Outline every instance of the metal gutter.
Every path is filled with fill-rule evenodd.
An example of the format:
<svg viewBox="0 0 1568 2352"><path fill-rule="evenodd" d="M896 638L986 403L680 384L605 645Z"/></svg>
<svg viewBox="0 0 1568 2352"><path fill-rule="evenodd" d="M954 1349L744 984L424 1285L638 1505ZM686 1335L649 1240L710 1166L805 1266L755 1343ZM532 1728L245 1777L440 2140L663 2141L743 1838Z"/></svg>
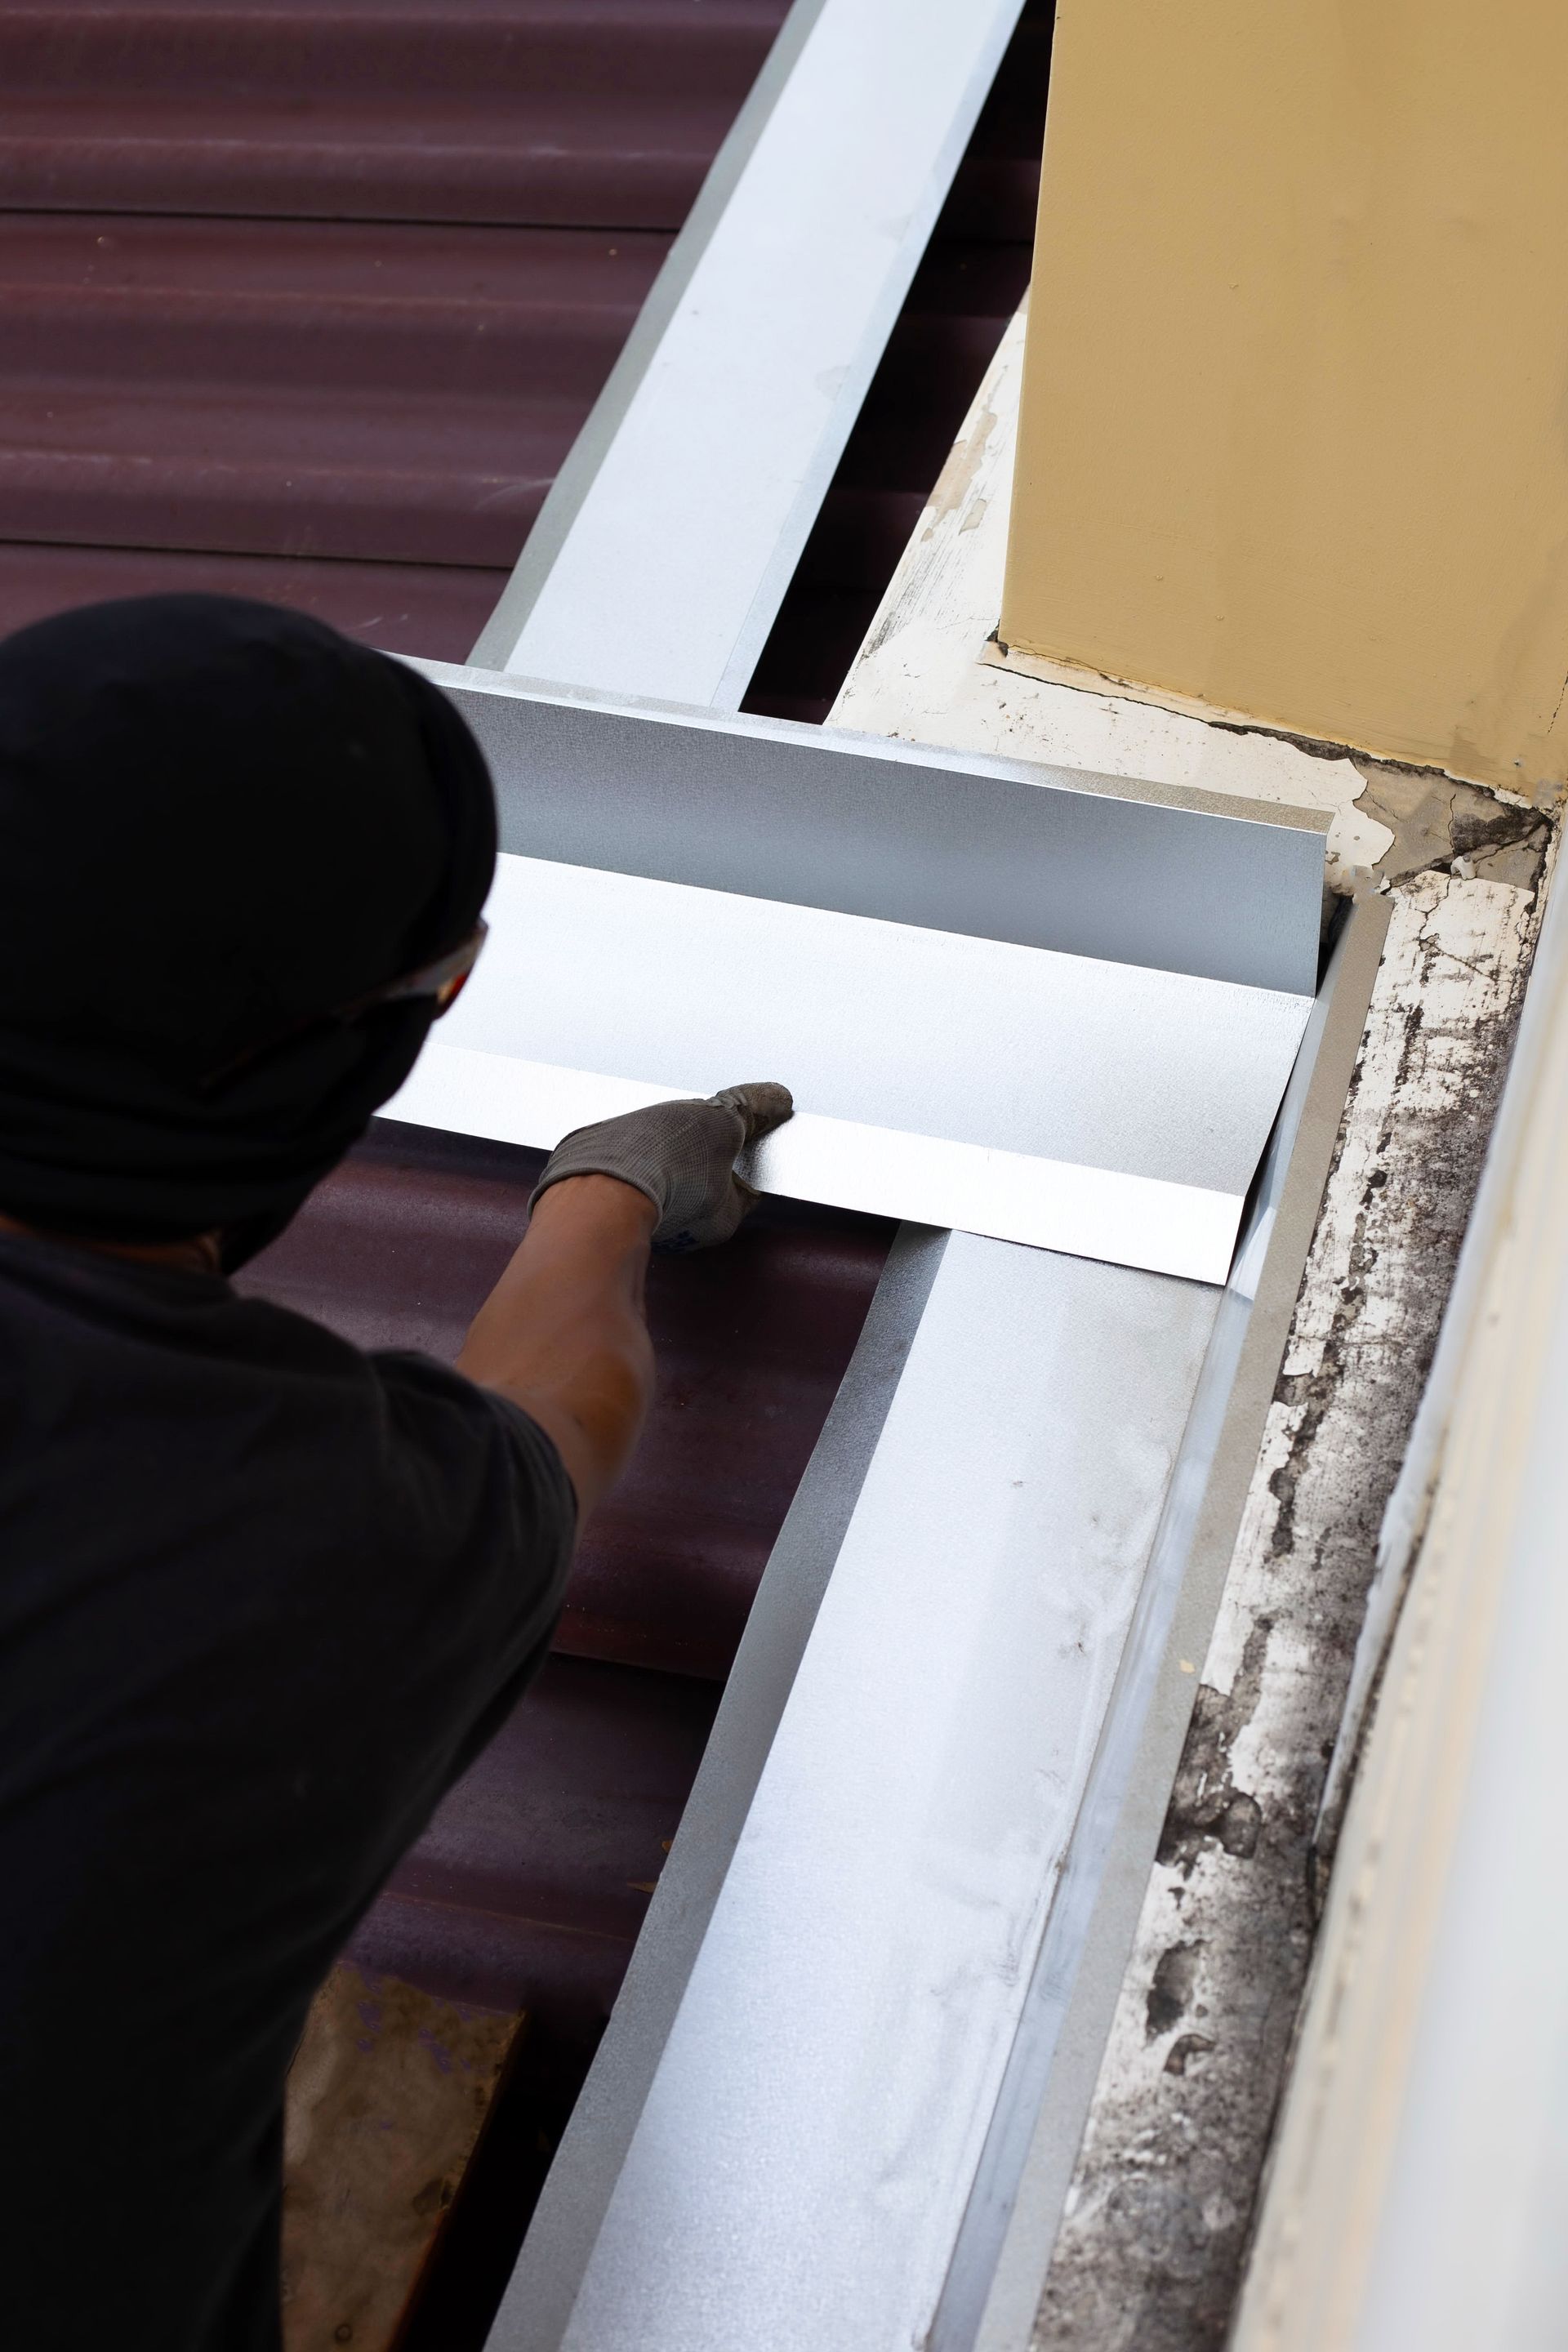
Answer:
<svg viewBox="0 0 1568 2352"><path fill-rule="evenodd" d="M578 2351L624 2344L630 2324L649 2351L786 2341L797 2350L919 2341L931 2322L1016 2030L1020 2001L1077 1811L1099 1724L1219 1300L1205 1287L958 1235L948 1243L709 1926L575 2299L564 2344Z"/></svg>

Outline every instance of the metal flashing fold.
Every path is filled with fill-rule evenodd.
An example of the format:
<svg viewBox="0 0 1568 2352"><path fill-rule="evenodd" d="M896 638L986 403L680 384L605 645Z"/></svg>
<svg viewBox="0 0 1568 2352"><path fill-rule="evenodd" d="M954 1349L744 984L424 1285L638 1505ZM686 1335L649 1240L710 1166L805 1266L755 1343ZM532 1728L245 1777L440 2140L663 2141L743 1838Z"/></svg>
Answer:
<svg viewBox="0 0 1568 2352"><path fill-rule="evenodd" d="M1205 1281L1225 1279L1244 1202L1300 1041L1315 986L1326 818L1011 761L946 754L773 720L534 687L492 673L422 664L476 728L498 782L503 854L489 910L492 942L460 1004L387 1112L413 1123L548 1149L573 1128L670 1094L705 1093L742 1077L780 1076L795 1090L798 1117L755 1152L747 1172L760 1189Z"/></svg>

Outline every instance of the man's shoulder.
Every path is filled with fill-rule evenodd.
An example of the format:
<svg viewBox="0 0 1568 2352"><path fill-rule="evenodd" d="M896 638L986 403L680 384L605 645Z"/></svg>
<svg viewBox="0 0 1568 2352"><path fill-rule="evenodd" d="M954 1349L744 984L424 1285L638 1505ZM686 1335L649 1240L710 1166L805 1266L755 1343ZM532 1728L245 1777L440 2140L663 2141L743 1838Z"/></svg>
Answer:
<svg viewBox="0 0 1568 2352"><path fill-rule="evenodd" d="M553 1439L521 1408L497 1391L476 1383L451 1366L416 1349L374 1349L363 1359L384 1400L393 1425L402 1434L457 1455L492 1455L507 1475L522 1479L544 1516L574 1523L576 1503Z"/></svg>

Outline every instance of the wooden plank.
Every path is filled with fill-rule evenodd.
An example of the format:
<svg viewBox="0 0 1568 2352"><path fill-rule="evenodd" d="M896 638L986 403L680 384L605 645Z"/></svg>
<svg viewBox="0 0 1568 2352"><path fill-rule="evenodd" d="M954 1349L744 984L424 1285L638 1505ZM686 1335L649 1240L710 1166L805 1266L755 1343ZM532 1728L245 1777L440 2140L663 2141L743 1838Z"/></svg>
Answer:
<svg viewBox="0 0 1568 2352"><path fill-rule="evenodd" d="M286 2109L282 2294L285 2352L393 2352L526 2021L457 2007L390 1977L373 1977L344 1962L334 1969L314 2000L289 2077Z"/></svg>

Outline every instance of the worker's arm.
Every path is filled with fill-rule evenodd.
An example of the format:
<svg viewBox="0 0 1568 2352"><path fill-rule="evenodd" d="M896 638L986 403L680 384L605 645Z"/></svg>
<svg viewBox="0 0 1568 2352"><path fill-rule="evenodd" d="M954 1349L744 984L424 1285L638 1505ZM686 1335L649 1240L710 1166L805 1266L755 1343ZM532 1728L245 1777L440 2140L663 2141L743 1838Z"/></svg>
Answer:
<svg viewBox="0 0 1568 2352"><path fill-rule="evenodd" d="M474 1322L457 1363L468 1377L504 1394L529 1413L554 1442L577 1496L580 1525L626 1465L653 1394L654 1360L643 1308L644 1279L658 1209L641 1191L605 1174L588 1173L552 1187L539 1201L521 1244Z"/></svg>
<svg viewBox="0 0 1568 2352"><path fill-rule="evenodd" d="M577 1497L580 1527L629 1461L651 1399L655 1366L642 1302L649 1248L693 1249L731 1237L755 1197L733 1171L738 1151L789 1117L793 1106L785 1088L761 1085L731 1088L708 1100L660 1103L566 1137L544 1166L523 1241L476 1319L458 1360L458 1370L521 1406L554 1441Z"/></svg>

